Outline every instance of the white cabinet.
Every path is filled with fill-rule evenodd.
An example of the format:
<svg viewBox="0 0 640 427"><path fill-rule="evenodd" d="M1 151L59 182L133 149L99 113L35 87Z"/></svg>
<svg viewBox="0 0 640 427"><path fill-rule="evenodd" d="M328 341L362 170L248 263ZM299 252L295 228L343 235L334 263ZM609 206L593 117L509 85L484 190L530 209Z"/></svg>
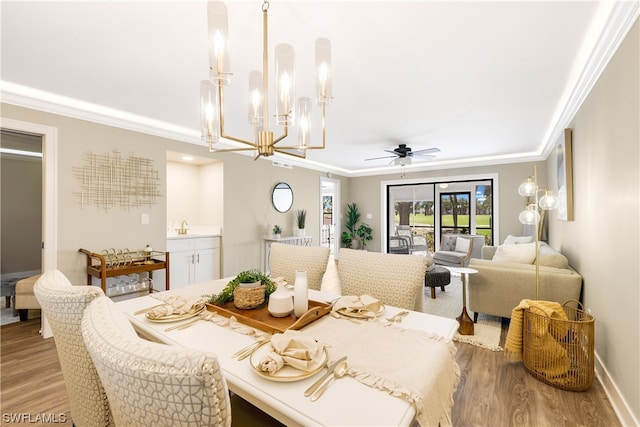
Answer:
<svg viewBox="0 0 640 427"><path fill-rule="evenodd" d="M167 250L170 254L171 260L170 277L171 289L176 289L196 283L200 283L220 278L220 237L204 236L195 236L191 237L181 237L167 240Z"/></svg>

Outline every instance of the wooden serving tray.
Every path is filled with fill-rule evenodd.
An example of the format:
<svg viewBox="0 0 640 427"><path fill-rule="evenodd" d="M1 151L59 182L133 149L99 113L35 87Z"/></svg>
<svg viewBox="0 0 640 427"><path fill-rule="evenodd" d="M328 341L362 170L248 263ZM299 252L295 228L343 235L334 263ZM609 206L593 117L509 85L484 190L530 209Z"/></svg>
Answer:
<svg viewBox="0 0 640 427"><path fill-rule="evenodd" d="M296 318L293 312L287 317L274 317L269 312L266 304L259 308L249 310L236 308L232 300L220 306L208 303L206 304L207 310L228 318L234 316L240 322L248 326L253 327L268 333L281 333L288 329L298 330L329 313L332 308L330 304L323 302L308 300L309 310L303 314L300 318Z"/></svg>

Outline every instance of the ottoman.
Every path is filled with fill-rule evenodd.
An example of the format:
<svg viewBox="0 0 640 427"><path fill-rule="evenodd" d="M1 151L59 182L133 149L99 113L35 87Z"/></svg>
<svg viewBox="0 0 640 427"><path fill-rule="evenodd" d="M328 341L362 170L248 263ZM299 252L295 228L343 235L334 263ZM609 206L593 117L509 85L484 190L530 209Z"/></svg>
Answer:
<svg viewBox="0 0 640 427"><path fill-rule="evenodd" d="M42 309L35 295L33 290L35 283L40 277L40 274L20 280L16 284L15 308L17 309L20 316L20 320L23 321L27 320L28 316L28 309Z"/></svg>
<svg viewBox="0 0 640 427"><path fill-rule="evenodd" d="M431 298L435 300L436 296L435 291L436 287L440 287L442 291L445 291L444 287L450 283L450 272L447 268L437 265L433 268L425 273L425 286L431 287Z"/></svg>

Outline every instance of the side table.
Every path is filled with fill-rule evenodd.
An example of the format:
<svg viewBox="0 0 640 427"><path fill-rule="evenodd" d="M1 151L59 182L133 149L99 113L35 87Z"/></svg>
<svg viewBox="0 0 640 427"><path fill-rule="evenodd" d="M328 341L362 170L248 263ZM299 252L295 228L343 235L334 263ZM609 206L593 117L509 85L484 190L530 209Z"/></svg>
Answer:
<svg viewBox="0 0 640 427"><path fill-rule="evenodd" d="M449 267L445 267L453 273L460 274L462 281L462 289L463 305L461 314L456 318L460 325L457 331L462 335L474 335L474 323L467 311L466 292L466 284L468 281L469 274L474 274L478 272L477 270L471 268L461 267Z"/></svg>

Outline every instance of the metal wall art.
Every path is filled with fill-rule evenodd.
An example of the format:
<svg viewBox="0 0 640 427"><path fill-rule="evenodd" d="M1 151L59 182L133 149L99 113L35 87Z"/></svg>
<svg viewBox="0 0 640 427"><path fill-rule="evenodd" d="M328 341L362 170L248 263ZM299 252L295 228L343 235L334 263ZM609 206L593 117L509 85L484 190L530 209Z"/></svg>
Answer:
<svg viewBox="0 0 640 427"><path fill-rule="evenodd" d="M81 207L93 205L108 211L117 205L128 210L132 207L150 206L157 203L157 198L161 196L159 189L159 179L158 170L154 168L152 159L144 158L131 154L125 159L118 150L106 154L86 153L85 158L85 164L81 167L74 167L73 170L81 186L81 190L75 193L79 199L79 203Z"/></svg>

